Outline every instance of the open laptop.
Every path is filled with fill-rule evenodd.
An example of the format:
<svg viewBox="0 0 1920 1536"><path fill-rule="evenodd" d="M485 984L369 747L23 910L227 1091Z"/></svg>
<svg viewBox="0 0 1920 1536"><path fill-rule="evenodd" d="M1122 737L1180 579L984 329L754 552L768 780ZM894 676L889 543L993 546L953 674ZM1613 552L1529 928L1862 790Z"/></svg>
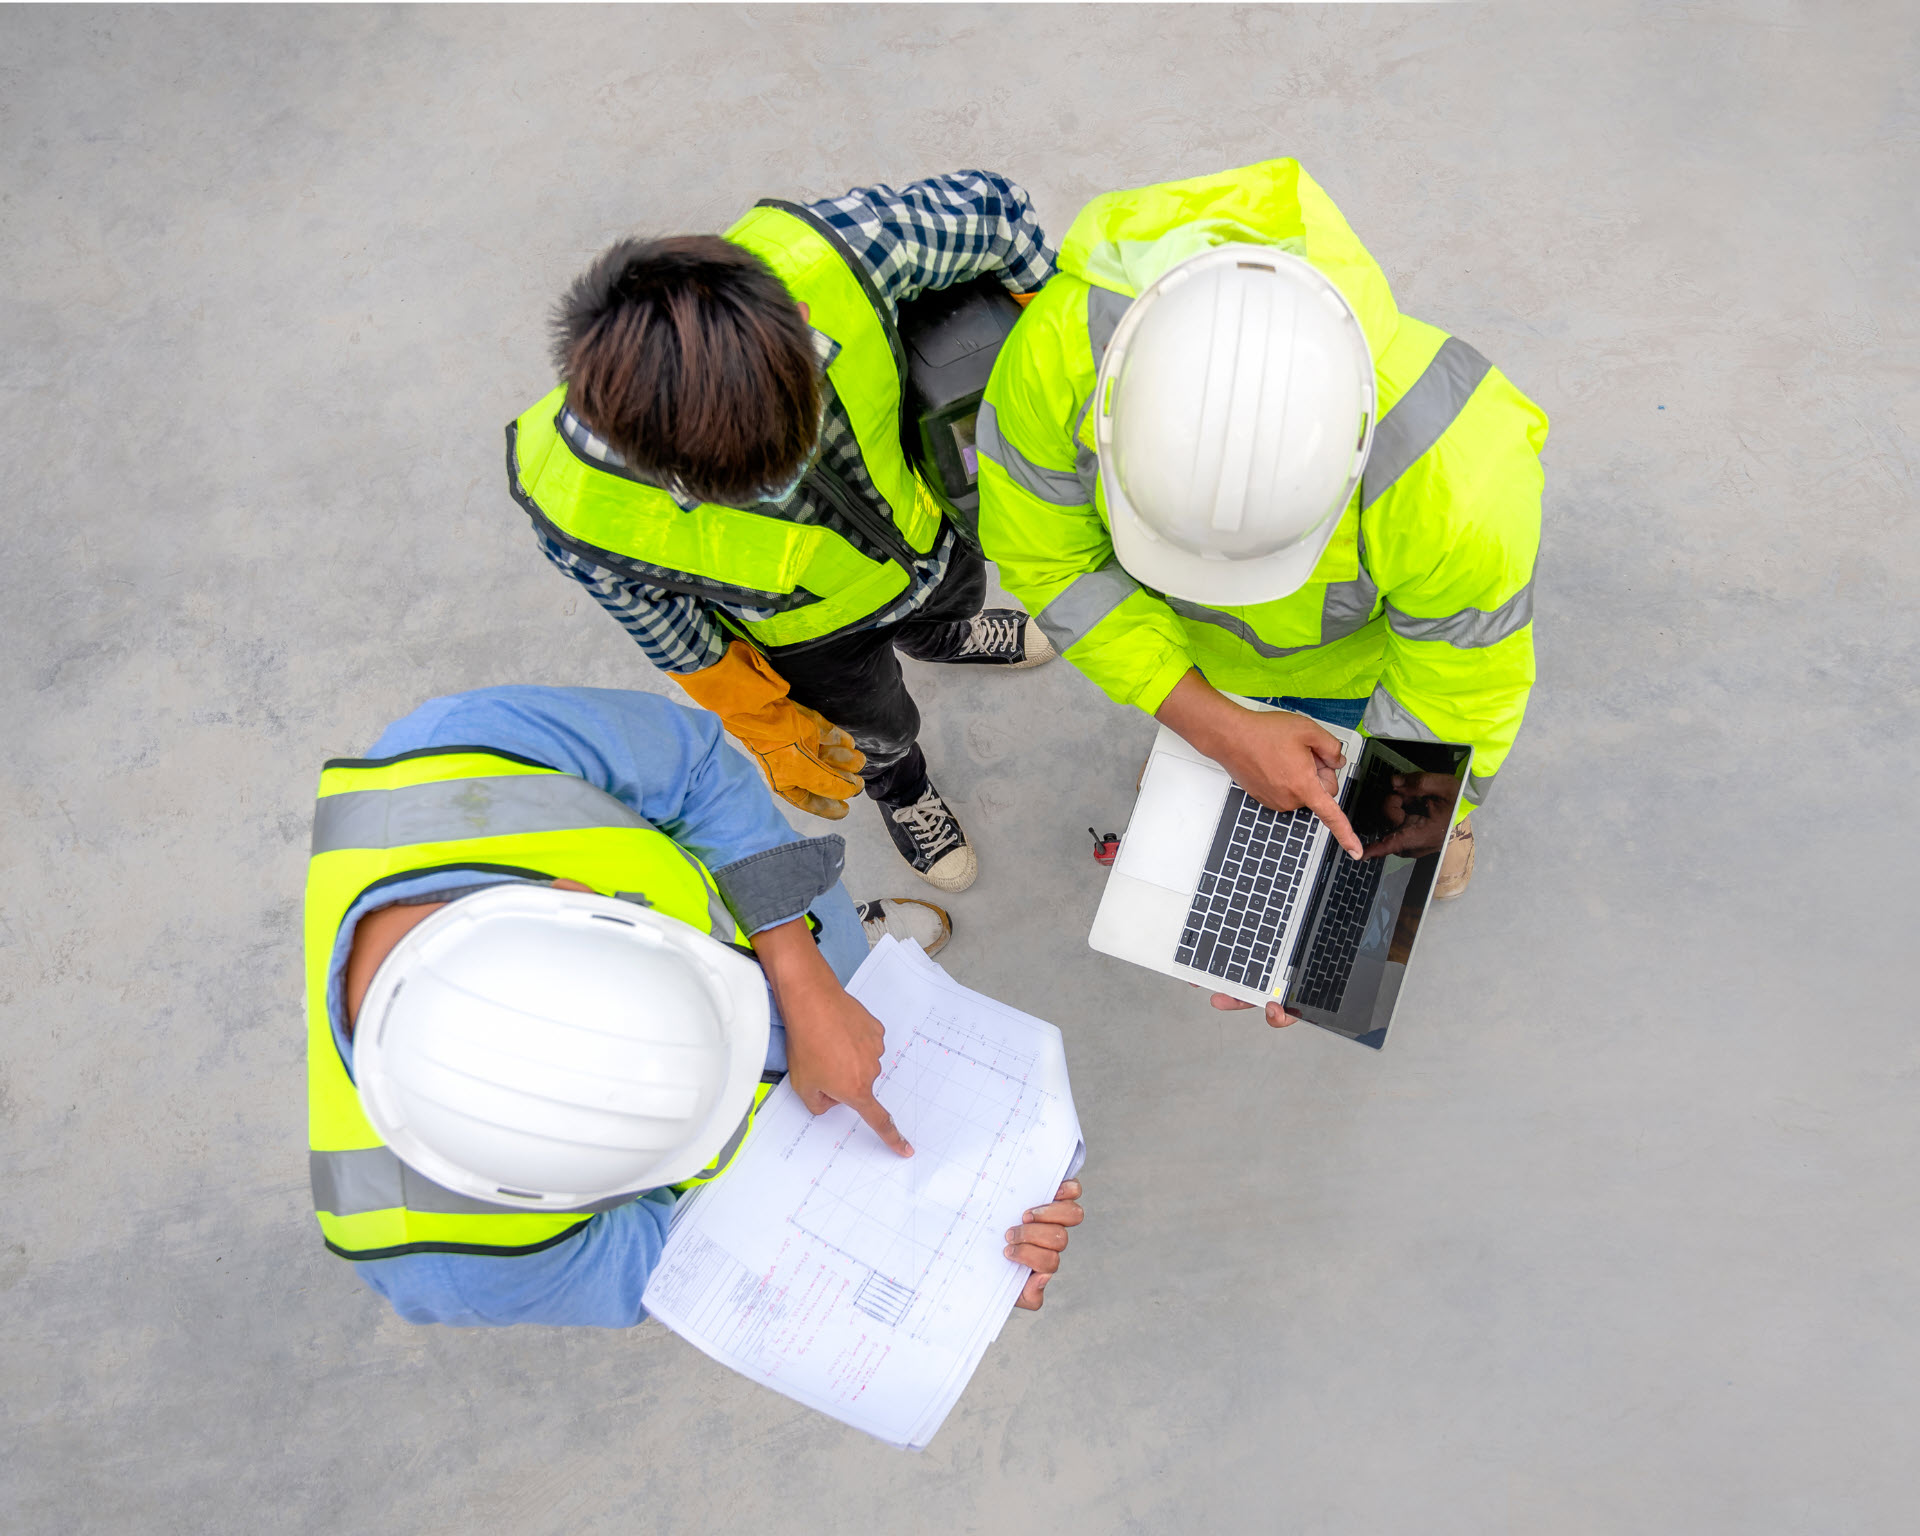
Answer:
<svg viewBox="0 0 1920 1536"><path fill-rule="evenodd" d="M1092 948L1257 1005L1276 999L1307 1020L1372 1048L1382 1047L1471 762L1469 746L1373 737L1329 727L1348 759L1339 772L1341 805L1364 845L1400 843L1405 850L1354 861L1308 809L1278 814L1253 799L1219 766L1162 726L1088 941Z"/></svg>

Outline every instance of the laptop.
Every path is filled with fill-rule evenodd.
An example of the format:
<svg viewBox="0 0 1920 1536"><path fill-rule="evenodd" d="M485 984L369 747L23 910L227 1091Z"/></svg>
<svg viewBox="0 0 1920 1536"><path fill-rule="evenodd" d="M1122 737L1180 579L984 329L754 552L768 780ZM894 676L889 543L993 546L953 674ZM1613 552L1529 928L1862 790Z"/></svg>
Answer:
<svg viewBox="0 0 1920 1536"><path fill-rule="evenodd" d="M1356 861L1343 851L1311 810L1277 813L1250 797L1221 767L1162 726L1088 940L1091 948L1259 1006L1276 999L1312 1023L1374 1049L1382 1048L1471 762L1467 745L1370 737L1328 726L1347 756L1338 776L1341 807L1373 856Z"/></svg>

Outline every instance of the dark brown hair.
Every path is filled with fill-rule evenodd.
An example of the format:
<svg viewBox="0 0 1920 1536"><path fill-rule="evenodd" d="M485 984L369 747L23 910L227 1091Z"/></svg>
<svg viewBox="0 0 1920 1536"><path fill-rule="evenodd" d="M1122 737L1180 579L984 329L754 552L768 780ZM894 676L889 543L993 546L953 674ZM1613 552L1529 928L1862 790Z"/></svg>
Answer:
<svg viewBox="0 0 1920 1536"><path fill-rule="evenodd" d="M758 256L716 236L678 236L654 240L624 239L604 252L557 303L552 320L554 361L574 412L638 471L704 501L743 505L792 478L812 451L819 424L820 388L811 332L788 290Z"/></svg>

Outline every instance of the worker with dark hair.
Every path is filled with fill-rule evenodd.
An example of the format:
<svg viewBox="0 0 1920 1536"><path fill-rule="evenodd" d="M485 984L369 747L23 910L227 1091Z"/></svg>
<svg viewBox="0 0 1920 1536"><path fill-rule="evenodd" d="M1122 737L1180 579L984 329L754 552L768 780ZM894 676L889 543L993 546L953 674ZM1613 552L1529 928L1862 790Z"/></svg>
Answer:
<svg viewBox="0 0 1920 1536"><path fill-rule="evenodd" d="M919 715L894 652L924 661L1026 668L1055 654L1023 611L985 608L986 565L943 515L902 449L903 363L895 323L900 305L922 293L993 273L1014 293L1033 292L1052 274L1052 257L1023 190L1000 176L962 171L894 189L878 185L810 205L762 202L723 235L622 240L601 254L555 310L554 358L562 383L508 428L509 484L549 558L588 589L643 648L757 758L777 794L807 811L837 820L861 787L881 806L893 843L920 876L945 892L965 889L977 876L977 859L918 747Z"/></svg>

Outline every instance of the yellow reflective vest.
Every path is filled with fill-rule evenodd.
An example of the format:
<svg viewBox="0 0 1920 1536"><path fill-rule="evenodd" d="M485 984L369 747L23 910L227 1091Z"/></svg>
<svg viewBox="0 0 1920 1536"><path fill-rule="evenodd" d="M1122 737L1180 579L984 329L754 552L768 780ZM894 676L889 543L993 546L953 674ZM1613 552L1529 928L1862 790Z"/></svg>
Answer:
<svg viewBox="0 0 1920 1536"><path fill-rule="evenodd" d="M1539 537L1545 414L1467 343L1398 312L1385 277L1323 191L1289 158L1210 176L1105 195L1083 208L1063 243L1058 274L1027 307L995 366L976 431L981 465L981 540L1005 587L1024 602L1061 653L1114 699L1154 712L1190 667L1223 690L1256 697L1368 698L1362 729L1371 734L1471 743L1476 755L1461 814L1482 801L1518 732L1533 679L1533 572ZM1305 257L1339 287L1359 316L1374 357L1380 416L1362 483L1305 587L1274 602L1219 609L1164 596L1134 582L1112 555L1089 409L1099 362L1134 294L1115 254L1202 221L1250 231Z"/></svg>
<svg viewBox="0 0 1920 1536"><path fill-rule="evenodd" d="M328 1248L346 1258L364 1260L417 1252L515 1254L537 1251L572 1236L597 1212L634 1198L631 1194L584 1209L531 1209L525 1196L498 1206L445 1189L406 1166L384 1145L366 1118L333 1034L328 993L332 955L341 923L363 893L426 873L575 879L602 894L637 901L745 950L747 943L706 867L629 807L578 777L496 749L433 748L378 760L332 760L321 773L305 902L306 1005L311 1179L316 1213ZM718 1176L744 1139L752 1110L725 1148L686 1188ZM772 1086L763 1081L755 1106Z"/></svg>
<svg viewBox="0 0 1920 1536"><path fill-rule="evenodd" d="M884 511L822 464L809 473L808 486L885 556L875 559L831 525L786 522L772 504L742 509L707 502L685 511L667 490L586 457L571 445L557 425L567 391L560 385L507 428L509 489L539 529L564 547L649 585L768 614L739 624L762 647L814 641L858 626L907 590L914 558L932 551L942 514L906 460L900 429L906 364L882 300L827 226L796 205L763 201L724 235L764 259L797 301L808 303L811 325L839 345L826 377L850 419L861 456Z"/></svg>

